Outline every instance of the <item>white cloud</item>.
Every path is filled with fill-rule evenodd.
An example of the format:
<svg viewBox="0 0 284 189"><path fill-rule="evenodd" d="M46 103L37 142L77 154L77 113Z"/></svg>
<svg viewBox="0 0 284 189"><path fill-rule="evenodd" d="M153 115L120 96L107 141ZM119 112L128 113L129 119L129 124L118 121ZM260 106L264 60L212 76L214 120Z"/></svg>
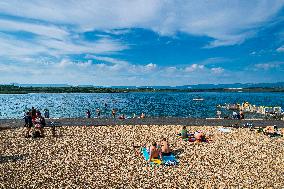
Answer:
<svg viewBox="0 0 284 189"><path fill-rule="evenodd" d="M8 20L0 19L0 31L13 31L11 32L19 31L23 31L33 33L38 35L47 37L52 38L62 39L66 38L69 34L69 32L63 29L53 25L45 25L37 23L31 23L18 21L12 20Z"/></svg>
<svg viewBox="0 0 284 189"><path fill-rule="evenodd" d="M280 46L282 47L277 48L277 52L284 52L284 46Z"/></svg>
<svg viewBox="0 0 284 189"><path fill-rule="evenodd" d="M224 72L224 69L220 67L216 67L218 68L211 68L212 73L216 74L220 74Z"/></svg>
<svg viewBox="0 0 284 189"><path fill-rule="evenodd" d="M204 65L193 64L185 68L185 71L188 72L192 72L200 70L203 70L204 69Z"/></svg>
<svg viewBox="0 0 284 189"><path fill-rule="evenodd" d="M85 58L90 59L94 59L107 62L111 63L116 64L128 65L130 63L127 61L121 60L109 57L104 57L93 55L88 54Z"/></svg>
<svg viewBox="0 0 284 189"><path fill-rule="evenodd" d="M275 62L272 62L270 63L256 64L254 65L256 69L260 69L267 70L275 68L279 68L281 64L284 64L280 62L273 63Z"/></svg>
<svg viewBox="0 0 284 189"><path fill-rule="evenodd" d="M71 39L63 39L63 40L47 38L45 37L40 37L29 40L18 39L12 35L2 34L0 32L0 55L6 57L13 58L19 57L23 58L27 58L30 56L34 56L42 54L48 56L48 55L52 56L59 57L63 55L78 54L87 53L102 54L106 54L115 53L126 49L129 47L118 40L114 40L106 38L102 38L92 42L87 42L80 39L73 40Z"/></svg>
<svg viewBox="0 0 284 189"><path fill-rule="evenodd" d="M48 49L35 43L32 43L28 41L24 41L16 38L12 36L3 34L0 33L0 55L3 56L9 57L18 56L26 56L35 55L41 53L47 52L49 50Z"/></svg>
<svg viewBox="0 0 284 189"><path fill-rule="evenodd" d="M261 26L268 21L283 7L284 1L280 0L271 1L265 0L237 1L228 1L224 0L210 1L155 1L149 0L125 1L93 1L87 0L77 1L73 0L65 1L57 1L53 0L47 1L42 1L32 0L23 2L18 0L5 0L0 2L0 11L5 14L40 20L56 24L70 25L82 32L92 30L110 30L128 28L143 28L152 30L163 35L173 35L177 32L183 32L194 35L205 36L212 37L212 42L206 47L213 47L227 45L239 44L251 36L255 35L255 29Z"/></svg>
<svg viewBox="0 0 284 189"><path fill-rule="evenodd" d="M144 66L146 71L152 71L156 69L157 67L157 65L152 63L150 63Z"/></svg>

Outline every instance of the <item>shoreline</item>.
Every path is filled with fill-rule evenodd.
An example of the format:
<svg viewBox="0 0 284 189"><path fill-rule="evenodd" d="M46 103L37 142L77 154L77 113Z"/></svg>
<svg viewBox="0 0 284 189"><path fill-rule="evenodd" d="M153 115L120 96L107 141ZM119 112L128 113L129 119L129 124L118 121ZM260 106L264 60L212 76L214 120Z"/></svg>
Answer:
<svg viewBox="0 0 284 189"><path fill-rule="evenodd" d="M117 118L54 118L46 119L47 126L50 126L51 122L54 122L56 126L100 126L131 125L157 125L161 126L168 125L174 125L197 126L227 126L231 126L236 124L240 127L247 123L253 124L255 126L260 127L271 126L275 125L279 128L284 128L284 120L270 120L250 119L238 120L234 119L202 118L186 118L170 117L172 118L166 117L150 117L142 119L135 118L122 120ZM0 128L18 128L23 127L24 123L24 119L0 119Z"/></svg>

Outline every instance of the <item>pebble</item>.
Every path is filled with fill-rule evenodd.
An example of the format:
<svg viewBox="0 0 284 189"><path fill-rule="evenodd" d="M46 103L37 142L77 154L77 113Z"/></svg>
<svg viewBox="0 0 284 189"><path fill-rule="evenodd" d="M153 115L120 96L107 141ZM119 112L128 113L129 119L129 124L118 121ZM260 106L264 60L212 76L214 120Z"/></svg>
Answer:
<svg viewBox="0 0 284 189"><path fill-rule="evenodd" d="M200 126L194 127L187 126L190 131L202 130L210 134L212 141L208 143L193 143L181 141L176 135L181 126L174 126L140 125L138 126L123 126L71 127L63 126L62 131L62 136L56 138L52 137L51 131L47 130L45 139L22 138L23 128L9 129L0 131L0 187L7 188L98 188L145 188L154 187L181 188L185 187L193 188L284 188L284 138L277 138L273 139L245 128L233 129L231 133L220 133L217 127ZM178 153L179 166L161 167L149 167L143 158L137 154L137 148L133 148L131 144L140 145L147 144L153 141L160 141L163 137L167 137L172 149Z"/></svg>

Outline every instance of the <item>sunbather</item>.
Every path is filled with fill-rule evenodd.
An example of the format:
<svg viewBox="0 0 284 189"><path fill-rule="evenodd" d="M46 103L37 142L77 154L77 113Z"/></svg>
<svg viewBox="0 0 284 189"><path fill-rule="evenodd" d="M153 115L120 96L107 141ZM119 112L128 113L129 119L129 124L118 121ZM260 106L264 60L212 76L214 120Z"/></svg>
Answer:
<svg viewBox="0 0 284 189"><path fill-rule="evenodd" d="M183 126L181 130L181 131L177 134L183 138L181 139L187 139L189 135L188 134L188 130L187 132L186 126Z"/></svg>
<svg viewBox="0 0 284 189"><path fill-rule="evenodd" d="M161 160L162 159L161 156L161 151L157 148L157 144L158 143L154 142L153 141L152 146L151 145L149 151L150 157L148 161L151 162L153 158L154 159L159 159L159 156Z"/></svg>
<svg viewBox="0 0 284 189"><path fill-rule="evenodd" d="M205 134L202 132L195 132L194 136L197 141L200 142L205 142L206 140Z"/></svg>
<svg viewBox="0 0 284 189"><path fill-rule="evenodd" d="M160 144L161 146L161 153L163 156L167 156L171 154L171 150L169 146L169 144L166 140L166 138L163 138Z"/></svg>

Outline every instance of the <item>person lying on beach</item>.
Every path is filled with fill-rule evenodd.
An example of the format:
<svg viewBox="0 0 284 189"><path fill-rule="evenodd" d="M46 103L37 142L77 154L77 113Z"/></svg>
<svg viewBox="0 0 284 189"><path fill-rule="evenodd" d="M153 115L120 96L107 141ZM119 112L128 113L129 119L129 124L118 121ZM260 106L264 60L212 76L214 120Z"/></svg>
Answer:
<svg viewBox="0 0 284 189"><path fill-rule="evenodd" d="M196 141L201 142L205 142L206 140L205 134L202 132L195 132L194 136L196 140Z"/></svg>
<svg viewBox="0 0 284 189"><path fill-rule="evenodd" d="M161 160L162 158L161 153L162 152L158 149L157 144L156 142L153 142L149 149L149 156L150 156L148 161L150 162L154 159L159 159L159 156Z"/></svg>
<svg viewBox="0 0 284 189"><path fill-rule="evenodd" d="M263 130L264 132L264 134L272 137L275 136L281 136L281 132L279 131L277 126L268 126Z"/></svg>
<svg viewBox="0 0 284 189"><path fill-rule="evenodd" d="M161 148L161 152L162 156L169 156L171 154L171 150L169 146L169 144L166 140L166 138L163 138L160 144Z"/></svg>

